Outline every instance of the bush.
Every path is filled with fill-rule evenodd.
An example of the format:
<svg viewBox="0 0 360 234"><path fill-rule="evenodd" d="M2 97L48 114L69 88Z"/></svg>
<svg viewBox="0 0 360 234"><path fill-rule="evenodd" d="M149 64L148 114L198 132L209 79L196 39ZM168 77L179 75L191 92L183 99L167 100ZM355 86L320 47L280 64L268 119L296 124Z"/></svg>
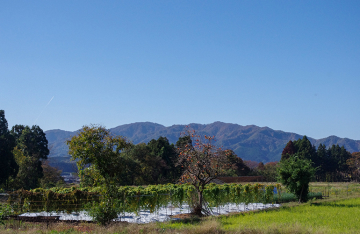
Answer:
<svg viewBox="0 0 360 234"><path fill-rule="evenodd" d="M105 225L109 223L114 219L118 217L118 214L119 210L118 210L115 202L109 201L103 201L99 203L95 202L91 203L88 203L85 207L85 209L88 213L93 219L93 221L94 221L101 225Z"/></svg>
<svg viewBox="0 0 360 234"><path fill-rule="evenodd" d="M309 187L309 183L314 176L316 169L312 167L312 162L309 160L300 158L297 154L293 154L289 159L285 159L281 161L278 169L280 182L287 187L290 192L295 194L299 202L306 202L308 199Z"/></svg>
<svg viewBox="0 0 360 234"><path fill-rule="evenodd" d="M12 213L12 209L11 209L10 205L6 204L0 204L0 224L4 224L4 223L3 219L4 221L7 217L8 216Z"/></svg>

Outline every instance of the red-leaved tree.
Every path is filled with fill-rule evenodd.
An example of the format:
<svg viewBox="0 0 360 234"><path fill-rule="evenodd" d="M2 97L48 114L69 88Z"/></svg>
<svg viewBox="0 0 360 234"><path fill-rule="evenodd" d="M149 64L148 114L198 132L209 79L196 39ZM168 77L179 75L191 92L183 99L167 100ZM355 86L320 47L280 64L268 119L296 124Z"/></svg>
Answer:
<svg viewBox="0 0 360 234"><path fill-rule="evenodd" d="M296 153L296 150L294 145L292 141L290 140L285 147L282 152L281 159L282 160L287 159L292 155Z"/></svg>
<svg viewBox="0 0 360 234"><path fill-rule="evenodd" d="M189 183L193 185L197 193L197 197L194 200L192 206L192 212L197 215L201 216L204 211L206 215L207 211L204 207L203 191L206 184L208 184L221 175L222 172L230 167L228 160L227 153L228 152L216 147L213 145L214 137L205 135L203 138L196 134L194 130L188 130L183 134L191 140L178 147L178 160L176 166L180 166L183 172L179 182L185 183Z"/></svg>
<svg viewBox="0 0 360 234"><path fill-rule="evenodd" d="M359 181L360 175L360 152L354 152L350 155L352 156L347 160L347 166L348 164L350 171L351 169L352 179L358 181Z"/></svg>

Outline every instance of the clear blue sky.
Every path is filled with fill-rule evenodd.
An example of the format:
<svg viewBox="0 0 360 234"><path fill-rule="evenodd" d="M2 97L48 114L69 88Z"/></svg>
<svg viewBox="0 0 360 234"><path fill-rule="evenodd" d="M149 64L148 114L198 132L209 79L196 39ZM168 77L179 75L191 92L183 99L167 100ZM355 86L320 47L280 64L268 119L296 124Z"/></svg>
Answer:
<svg viewBox="0 0 360 234"><path fill-rule="evenodd" d="M16 124L32 125L37 123L43 130L60 129L73 131L91 123L104 125L109 128L128 123L148 121L170 126L176 124L200 123L205 124L217 121L247 125L267 126L274 129L304 134L318 139L332 135L360 140L360 1L313 1L257 1L253 0L217 1L133 1L96 1L84 0L36 1L0 1L0 109L4 109L10 127Z"/></svg>

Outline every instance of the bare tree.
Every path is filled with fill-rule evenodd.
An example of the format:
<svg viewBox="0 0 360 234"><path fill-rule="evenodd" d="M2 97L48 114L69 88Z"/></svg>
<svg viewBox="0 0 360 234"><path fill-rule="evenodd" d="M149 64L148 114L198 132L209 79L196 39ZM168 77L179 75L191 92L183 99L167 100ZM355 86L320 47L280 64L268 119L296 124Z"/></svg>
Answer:
<svg viewBox="0 0 360 234"><path fill-rule="evenodd" d="M203 139L198 135L196 135L195 131L187 129L183 135L189 139L191 139L178 147L178 151L179 157L176 166L180 166L183 172L179 182L192 184L195 188L197 193L197 198L195 198L192 205L194 214L201 216L202 212L207 213L206 209L204 207L203 191L206 184L208 184L221 175L224 169L230 168L227 156L228 151L224 151L220 148L217 148L213 145L214 137L205 135Z"/></svg>

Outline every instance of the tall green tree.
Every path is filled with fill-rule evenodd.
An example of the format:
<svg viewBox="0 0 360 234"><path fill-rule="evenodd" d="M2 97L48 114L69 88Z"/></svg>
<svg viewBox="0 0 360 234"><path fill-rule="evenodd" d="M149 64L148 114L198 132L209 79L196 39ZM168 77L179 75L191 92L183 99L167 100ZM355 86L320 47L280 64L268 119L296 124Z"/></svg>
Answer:
<svg viewBox="0 0 360 234"><path fill-rule="evenodd" d="M265 181L272 182L278 181L277 180L277 174L278 162L268 162L270 163L266 163L265 166L264 170L262 172L262 176L264 176Z"/></svg>
<svg viewBox="0 0 360 234"><path fill-rule="evenodd" d="M295 194L300 202L306 202L308 199L309 186L309 182L311 181L314 176L316 169L312 166L312 162L302 155L300 154L295 154L287 160L280 161L278 169L279 179L282 184L291 192Z"/></svg>
<svg viewBox="0 0 360 234"><path fill-rule="evenodd" d="M15 158L16 162L19 166L19 169L17 174L9 180L9 187L13 189L21 189L19 188L27 189L31 189L40 186L39 180L43 177L42 170L40 173L38 169L39 163L39 162L35 157L25 156L23 150L19 148L16 146L13 151Z"/></svg>
<svg viewBox="0 0 360 234"><path fill-rule="evenodd" d="M0 184L4 184L8 179L10 176L14 176L17 174L18 170L18 166L16 162L12 151L16 144L15 142L15 138L11 135L9 130L8 129L8 124L6 119L5 118L5 114L4 110L0 110Z"/></svg>
<svg viewBox="0 0 360 234"><path fill-rule="evenodd" d="M346 171L348 168L348 164L347 166L346 161L351 157L351 153L345 150L344 146L339 147L341 146L337 145L332 145L331 148L328 149L328 154L330 155L331 159L331 160L336 166L335 170L342 171Z"/></svg>
<svg viewBox="0 0 360 234"><path fill-rule="evenodd" d="M69 153L72 157L73 160L77 160L77 165L80 172L87 168L90 164L96 172L100 175L104 182L103 186L102 199L99 205L89 210L90 214L94 214L94 219L98 222L104 225L117 217L116 193L117 189L117 180L119 176L124 170L124 166L125 164L121 153L132 145L126 141L126 139L120 136L112 136L108 130L101 126L91 125L93 126L84 126L78 134L66 142L69 147Z"/></svg>
<svg viewBox="0 0 360 234"><path fill-rule="evenodd" d="M16 141L16 145L22 150L26 156L31 156L40 159L46 160L48 155L49 155L48 142L46 138L46 135L40 127L36 125L34 125L30 128L29 126L20 125L16 125L12 128L11 132L13 136L14 136Z"/></svg>
<svg viewBox="0 0 360 234"><path fill-rule="evenodd" d="M134 184L153 184L174 183L179 179L180 175L180 171L175 165L177 158L177 154L174 145L169 143L168 139L165 137L160 137L157 139L152 139L148 144L142 143L133 146L128 150L124 153L135 162L137 163L132 165L134 169Z"/></svg>
<svg viewBox="0 0 360 234"><path fill-rule="evenodd" d="M338 181L344 179L344 175L348 173L349 167L347 163L348 160L351 156L350 152L345 149L344 146L340 147L339 145L333 145L327 149L324 144L320 144L317 150L317 160L314 160L314 165L319 168L316 174L318 180L329 181Z"/></svg>
<svg viewBox="0 0 360 234"><path fill-rule="evenodd" d="M326 169L326 165L329 158L327 150L325 144L320 144L317 149L317 156L318 162L315 163L319 166L320 166L319 170L322 171Z"/></svg>
<svg viewBox="0 0 360 234"><path fill-rule="evenodd" d="M31 127L22 125L16 125L12 128L11 133L15 139L16 144L16 148L14 149L14 153L16 156L16 160L19 165L19 171L15 178L13 178L12 182L12 186L16 188L22 188L29 189L38 187L40 184L40 179L44 176L43 172L42 161L47 159L48 154L49 156L48 142L45 134L39 126L35 125Z"/></svg>
<svg viewBox="0 0 360 234"><path fill-rule="evenodd" d="M160 184L162 182L173 183L177 181L181 175L179 170L175 167L175 163L177 162L177 153L174 145L169 143L168 139L165 137L160 137L156 140L154 139L149 142L148 145L149 148L152 156L158 158L159 163L157 167L160 167L161 174L160 178L157 179Z"/></svg>
<svg viewBox="0 0 360 234"><path fill-rule="evenodd" d="M117 176L122 169L124 164L121 153L131 145L126 139L120 136L112 136L108 130L101 126L91 125L93 126L84 126L78 134L66 142L69 147L69 153L72 157L72 160L76 160L79 171L82 171L90 165L92 165L99 173L103 177L106 184L116 183Z"/></svg>
<svg viewBox="0 0 360 234"><path fill-rule="evenodd" d="M187 145L192 145L192 139L190 135L183 135L185 136L180 136L178 140L175 145L176 149L179 150Z"/></svg>
<svg viewBox="0 0 360 234"><path fill-rule="evenodd" d="M319 180L325 180L325 175L328 170L329 172L329 168L332 167L332 163L331 162L325 145L324 144L320 144L317 149L317 157L314 163L314 166L317 167L316 176L318 181Z"/></svg>
<svg viewBox="0 0 360 234"><path fill-rule="evenodd" d="M339 145L333 145L327 149L324 144L320 144L317 149L314 145L312 145L308 138L306 136L293 142L289 141L283 151L281 161L288 159L292 157L296 154L299 158L311 160L314 168L316 168L316 179L320 181L341 181L345 178L347 173L349 169L347 162L351 155L344 147L345 146L340 147Z"/></svg>
<svg viewBox="0 0 360 234"><path fill-rule="evenodd" d="M154 182L154 178L157 178L159 174L157 158L151 157L149 147L144 143L140 143L136 145L133 145L128 149L124 151L124 155L132 160L132 164L129 168L129 177L132 178L131 183L132 185L136 185L153 184Z"/></svg>
<svg viewBox="0 0 360 234"><path fill-rule="evenodd" d="M299 157L313 161L317 156L316 151L316 147L313 145L311 143L307 136L303 136L303 138L301 139L299 139L293 142L295 148L295 152L297 153Z"/></svg>

